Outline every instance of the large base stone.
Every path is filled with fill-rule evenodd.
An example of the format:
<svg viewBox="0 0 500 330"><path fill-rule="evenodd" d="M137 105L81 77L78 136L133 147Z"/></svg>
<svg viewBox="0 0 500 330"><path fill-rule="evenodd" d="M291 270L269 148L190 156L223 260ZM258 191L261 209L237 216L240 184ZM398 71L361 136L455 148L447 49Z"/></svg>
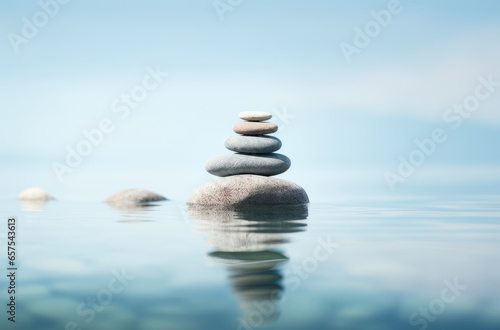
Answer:
<svg viewBox="0 0 500 330"><path fill-rule="evenodd" d="M281 179L267 177L256 175L236 175L215 180L200 187L195 191L188 201L189 205L212 205L216 206L239 205L293 205L309 203L309 199L307 194L303 188L293 182Z"/></svg>

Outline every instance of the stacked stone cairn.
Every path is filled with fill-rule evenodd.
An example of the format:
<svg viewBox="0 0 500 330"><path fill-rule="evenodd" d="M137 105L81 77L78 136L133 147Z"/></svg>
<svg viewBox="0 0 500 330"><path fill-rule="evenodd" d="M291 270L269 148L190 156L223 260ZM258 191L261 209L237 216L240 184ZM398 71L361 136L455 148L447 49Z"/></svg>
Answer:
<svg viewBox="0 0 500 330"><path fill-rule="evenodd" d="M291 160L286 156L275 152L281 148L282 143L278 138L268 135L277 132L278 128L276 124L266 121L272 118L271 114L264 112L243 112L238 116L245 121L234 124L233 131L239 135L231 137L225 141L225 147L235 153L213 157L206 164L205 169L211 174L222 178L204 185L193 194L188 202L189 204L212 205L277 205L304 204L310 202L303 188L289 181L270 177L286 172L291 166Z"/></svg>

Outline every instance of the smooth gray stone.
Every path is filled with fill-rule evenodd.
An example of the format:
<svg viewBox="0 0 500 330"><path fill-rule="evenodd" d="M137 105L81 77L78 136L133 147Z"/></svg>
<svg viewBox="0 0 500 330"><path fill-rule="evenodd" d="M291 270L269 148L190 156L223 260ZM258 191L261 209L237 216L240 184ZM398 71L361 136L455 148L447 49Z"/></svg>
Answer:
<svg viewBox="0 0 500 330"><path fill-rule="evenodd" d="M230 150L236 152L242 153L261 154L272 153L279 150L282 146L282 142L276 137L263 135L259 136L242 136L240 135L229 138L225 141L225 147Z"/></svg>
<svg viewBox="0 0 500 330"><path fill-rule="evenodd" d="M189 205L225 206L244 205L293 205L309 203L308 195L302 187L290 181L286 180L256 175L238 175L215 180L200 187L195 191L188 201Z"/></svg>
<svg viewBox="0 0 500 330"><path fill-rule="evenodd" d="M285 172L290 168L291 162L289 158L281 154L274 153L272 154L252 155L242 154L232 154L217 156L206 162L205 169L212 174L221 177L244 174L251 174L267 176L277 175Z"/></svg>

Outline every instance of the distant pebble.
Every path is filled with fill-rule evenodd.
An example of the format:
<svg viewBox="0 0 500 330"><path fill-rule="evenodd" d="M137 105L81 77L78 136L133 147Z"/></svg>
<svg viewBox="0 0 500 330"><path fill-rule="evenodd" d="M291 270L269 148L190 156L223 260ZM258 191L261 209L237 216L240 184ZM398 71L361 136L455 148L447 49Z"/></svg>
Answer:
<svg viewBox="0 0 500 330"><path fill-rule="evenodd" d="M54 198L45 191L42 189L37 187L33 187L25 190L18 195L18 199L22 200L41 201L53 200Z"/></svg>
<svg viewBox="0 0 500 330"><path fill-rule="evenodd" d="M124 190L116 193L107 198L106 202L113 204L142 203L152 202L156 201L167 200L165 197L150 191L142 189L127 189L129 190Z"/></svg>

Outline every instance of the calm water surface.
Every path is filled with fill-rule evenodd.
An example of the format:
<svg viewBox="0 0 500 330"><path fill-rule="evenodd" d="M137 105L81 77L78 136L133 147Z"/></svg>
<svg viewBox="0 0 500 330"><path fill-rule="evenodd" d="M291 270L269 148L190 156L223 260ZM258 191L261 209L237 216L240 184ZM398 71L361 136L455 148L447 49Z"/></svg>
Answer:
<svg viewBox="0 0 500 330"><path fill-rule="evenodd" d="M500 329L500 203L497 198L444 201L425 199L415 201L353 202L338 204L311 204L307 206L226 210L190 208L179 202L169 201L142 207L113 207L103 203L83 203L55 201L44 204L22 203L16 200L4 200L0 202L4 224L0 229L1 265L6 270L6 218L12 215L18 216L17 316L15 325L8 321L5 307L0 322L0 329L322 329ZM4 275L0 280L2 305L6 307L8 279Z"/></svg>

